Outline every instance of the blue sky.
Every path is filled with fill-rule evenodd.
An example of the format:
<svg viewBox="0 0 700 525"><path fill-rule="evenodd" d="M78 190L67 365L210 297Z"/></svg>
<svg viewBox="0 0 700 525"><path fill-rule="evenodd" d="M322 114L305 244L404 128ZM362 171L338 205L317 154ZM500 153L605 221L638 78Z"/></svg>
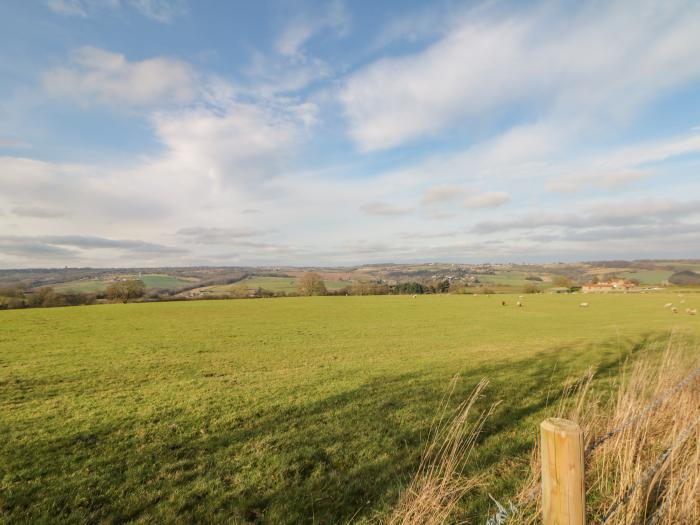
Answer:
<svg viewBox="0 0 700 525"><path fill-rule="evenodd" d="M243 2L176 0L9 0L0 7L0 267L192 265L346 265L370 262L530 262L608 259L700 257L700 31L699 2L505 2L313 1Z"/></svg>

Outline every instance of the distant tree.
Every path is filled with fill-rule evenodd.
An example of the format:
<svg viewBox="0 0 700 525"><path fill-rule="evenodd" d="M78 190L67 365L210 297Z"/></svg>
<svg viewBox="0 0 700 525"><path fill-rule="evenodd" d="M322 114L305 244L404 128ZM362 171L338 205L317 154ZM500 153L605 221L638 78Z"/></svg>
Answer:
<svg viewBox="0 0 700 525"><path fill-rule="evenodd" d="M562 275L557 275L553 277L553 283L555 287L564 288L569 288L572 284L572 283L571 279L566 276Z"/></svg>
<svg viewBox="0 0 700 525"><path fill-rule="evenodd" d="M540 277L535 275L528 275L523 279L531 281L541 282L544 280Z"/></svg>
<svg viewBox="0 0 700 525"><path fill-rule="evenodd" d="M60 306L63 304L60 295L55 293L51 287L43 287L36 289L32 292L27 301L27 307L45 307Z"/></svg>
<svg viewBox="0 0 700 525"><path fill-rule="evenodd" d="M249 296L251 292L245 284L241 283L231 287L230 290L231 296L237 298L244 298Z"/></svg>
<svg viewBox="0 0 700 525"><path fill-rule="evenodd" d="M396 285L391 289L391 293L398 294L422 294L428 291L425 286L420 283L414 282L404 282Z"/></svg>
<svg viewBox="0 0 700 525"><path fill-rule="evenodd" d="M449 280L446 279L435 282L432 286L436 294L437 293L445 293L449 290L450 284Z"/></svg>
<svg viewBox="0 0 700 525"><path fill-rule="evenodd" d="M523 288L522 291L523 293L530 294L538 293L539 292L539 288L535 285L531 283L527 283Z"/></svg>
<svg viewBox="0 0 700 525"><path fill-rule="evenodd" d="M694 272L689 270L686 270L675 273L668 278L669 282L675 285L682 286L696 286L700 285L700 274Z"/></svg>
<svg viewBox="0 0 700 525"><path fill-rule="evenodd" d="M323 279L318 273L310 272L303 275L300 279L298 285L298 290L300 295L310 296L319 295L325 295L327 292Z"/></svg>
<svg viewBox="0 0 700 525"><path fill-rule="evenodd" d="M108 287L106 292L109 299L115 301L120 301L124 303L128 302L128 300L138 298L143 296L145 292L145 286L142 280L131 279L133 280L126 280L113 283Z"/></svg>
<svg viewBox="0 0 700 525"><path fill-rule="evenodd" d="M15 283L17 284L7 285L0 287L0 296L5 297L23 297L26 290L26 286L21 283Z"/></svg>

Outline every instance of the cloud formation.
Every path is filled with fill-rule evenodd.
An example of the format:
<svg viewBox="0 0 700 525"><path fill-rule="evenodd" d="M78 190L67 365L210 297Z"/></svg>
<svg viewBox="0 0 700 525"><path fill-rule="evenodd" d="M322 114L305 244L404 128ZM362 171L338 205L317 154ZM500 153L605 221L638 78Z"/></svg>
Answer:
<svg viewBox="0 0 700 525"><path fill-rule="evenodd" d="M467 208L492 208L500 206L510 201L510 195L504 192L487 192L468 196L464 201L464 206Z"/></svg>
<svg viewBox="0 0 700 525"><path fill-rule="evenodd" d="M414 208L406 207L397 207L381 202L371 202L361 206L360 210L366 214L370 215L387 216L394 216L410 214L414 211Z"/></svg>
<svg viewBox="0 0 700 525"><path fill-rule="evenodd" d="M147 106L191 102L197 94L197 76L189 64L176 59L161 57L152 58L139 61L128 61L124 55L93 47L82 47L73 53L69 65L50 70L43 77L44 86L48 93L55 97L69 98L81 104L94 103L110 105Z"/></svg>
<svg viewBox="0 0 700 525"><path fill-rule="evenodd" d="M395 58L382 58L362 69L348 79L339 97L350 121L350 133L361 151L371 151L394 147L443 130L466 118L471 119L519 103L559 115L596 114L599 119L614 119L661 91L700 74L700 66L693 51L700 46L700 34L696 30L700 17L700 7L681 2L676 4L643 2L633 10L624 2L610 2L604 6L581 4L575 13L567 13L567 23L552 25L553 8L539 10L528 16L503 16L499 13L465 17L439 41L420 52Z"/></svg>
<svg viewBox="0 0 700 525"><path fill-rule="evenodd" d="M47 5L52 12L65 16L74 16L84 18L98 14L104 11L115 11L127 5L130 6L142 15L162 23L168 23L178 16L187 12L185 0L48 0Z"/></svg>

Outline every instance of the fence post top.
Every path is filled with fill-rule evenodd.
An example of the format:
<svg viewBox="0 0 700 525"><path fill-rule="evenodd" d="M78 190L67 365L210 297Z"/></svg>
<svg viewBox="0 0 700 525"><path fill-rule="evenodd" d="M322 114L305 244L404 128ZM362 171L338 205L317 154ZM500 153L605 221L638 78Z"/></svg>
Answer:
<svg viewBox="0 0 700 525"><path fill-rule="evenodd" d="M569 434L578 434L582 432L581 428L576 422L561 418L548 418L543 421L540 426L543 431L561 432Z"/></svg>

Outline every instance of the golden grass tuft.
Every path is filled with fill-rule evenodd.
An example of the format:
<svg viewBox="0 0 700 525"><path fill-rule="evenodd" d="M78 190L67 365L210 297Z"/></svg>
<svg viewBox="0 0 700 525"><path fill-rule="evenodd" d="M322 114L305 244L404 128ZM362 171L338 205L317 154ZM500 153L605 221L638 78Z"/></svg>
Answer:
<svg viewBox="0 0 700 525"><path fill-rule="evenodd" d="M584 430L586 450L597 444L586 456L587 523L605 523L611 525L688 525L700 523L700 354L697 346L672 341L664 348L650 347L632 362L624 364L620 377L605 389L596 384L594 371L590 370L582 377L565 385L564 394L548 415L565 418L578 422ZM487 382L483 379L452 415L447 410L448 397L443 402L416 474L387 521L389 525L434 525L446 523L464 523L458 513L458 504L482 483L480 476L464 476L463 471L485 422L495 406L473 417L474 403L480 398ZM518 511L506 520L506 524L533 525L541 522L540 465L538 446L532 452L530 479L514 499ZM597 445L602 437L620 427L624 428Z"/></svg>
<svg viewBox="0 0 700 525"><path fill-rule="evenodd" d="M464 476L463 471L485 422L491 413L495 405L474 416L475 404L488 384L486 380L481 380L468 398L458 406L454 412L448 411L448 404L456 385L456 377L452 383L449 395L444 399L437 417L433 423L426 448L422 455L421 461L416 474L402 495L398 504L386 523L390 525L433 525L445 523L448 519L454 520L454 513L458 503L480 484L480 477Z"/></svg>
<svg viewBox="0 0 700 525"><path fill-rule="evenodd" d="M584 430L587 448L599 438L634 418L638 419L595 448L586 458L587 511L589 522L616 525L648 524L663 525L700 524L700 373L695 373L700 362L697 346L672 342L660 353L651 348L641 357L627 367L627 371L613 387L609 395L592 389L593 373L570 386L564 401L558 406L557 415L578 422ZM539 450L534 450L531 461L533 476L517 498L524 503L521 512L506 523L532 524L541 522ZM656 400L667 398L647 413L644 409ZM685 380L683 387L675 390L675 386ZM664 452L673 449L664 460ZM528 498L534 492L536 497Z"/></svg>

